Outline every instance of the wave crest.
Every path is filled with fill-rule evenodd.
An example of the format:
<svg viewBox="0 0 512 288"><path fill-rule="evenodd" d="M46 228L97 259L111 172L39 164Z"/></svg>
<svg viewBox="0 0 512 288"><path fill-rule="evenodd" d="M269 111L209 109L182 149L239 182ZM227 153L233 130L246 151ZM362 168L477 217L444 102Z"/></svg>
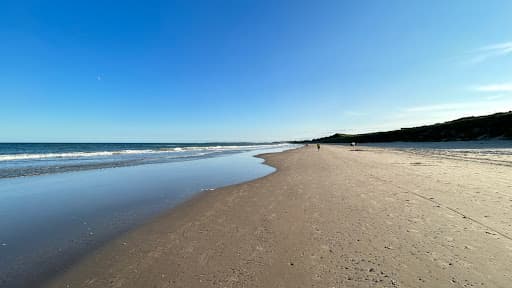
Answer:
<svg viewBox="0 0 512 288"><path fill-rule="evenodd" d="M190 152L210 152L208 153L225 151L248 150L261 149L263 148L278 147L284 144L276 144L272 145L266 144L260 145L247 145L237 146L233 145L219 146L220 145L212 146L196 146L180 147L166 148L131 150L98 151L92 152L85 152L81 151L57 153L48 153L4 154L0 154L0 162L5 161L41 160L58 159L78 159L100 157L117 156L133 154L170 154Z"/></svg>

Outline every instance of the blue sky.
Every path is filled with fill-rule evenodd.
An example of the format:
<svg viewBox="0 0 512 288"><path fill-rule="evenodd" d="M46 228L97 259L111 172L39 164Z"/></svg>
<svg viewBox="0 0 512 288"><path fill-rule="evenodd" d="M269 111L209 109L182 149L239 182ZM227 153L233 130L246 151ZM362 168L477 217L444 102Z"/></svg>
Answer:
<svg viewBox="0 0 512 288"><path fill-rule="evenodd" d="M178 1L1 1L0 9L0 141L106 141L110 142L153 141L259 141L301 139L328 135L335 132L352 133L392 129L449 120L464 116L512 110L512 1L184 1Z"/></svg>

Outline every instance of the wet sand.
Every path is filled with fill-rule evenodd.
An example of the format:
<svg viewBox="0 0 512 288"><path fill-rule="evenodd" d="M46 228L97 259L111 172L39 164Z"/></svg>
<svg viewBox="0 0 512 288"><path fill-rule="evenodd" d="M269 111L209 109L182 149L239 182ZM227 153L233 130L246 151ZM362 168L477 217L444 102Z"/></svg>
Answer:
<svg viewBox="0 0 512 288"><path fill-rule="evenodd" d="M111 242L47 283L46 287L510 287L512 280L512 168L508 166L415 154L379 148L360 148L356 152L347 147L323 145L319 153L312 145L300 149L262 156L277 172L257 180L204 193L149 223Z"/></svg>

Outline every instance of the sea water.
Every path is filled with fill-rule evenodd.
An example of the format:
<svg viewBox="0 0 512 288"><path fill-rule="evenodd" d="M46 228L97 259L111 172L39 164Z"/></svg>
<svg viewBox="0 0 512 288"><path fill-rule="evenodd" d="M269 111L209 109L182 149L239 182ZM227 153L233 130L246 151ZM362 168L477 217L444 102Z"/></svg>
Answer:
<svg viewBox="0 0 512 288"><path fill-rule="evenodd" d="M0 178L27 176L72 171L129 166L153 163L176 162L214 157L229 154L262 149L281 147L289 145L285 143L277 144L229 143L0 143Z"/></svg>
<svg viewBox="0 0 512 288"><path fill-rule="evenodd" d="M289 144L220 144L0 144L0 171L4 171L0 180L0 287L15 287L38 286L39 282L58 273L85 254L117 235L182 202L199 192L258 178L273 172L274 168L263 164L263 159L252 157L259 153L278 152L298 146Z"/></svg>

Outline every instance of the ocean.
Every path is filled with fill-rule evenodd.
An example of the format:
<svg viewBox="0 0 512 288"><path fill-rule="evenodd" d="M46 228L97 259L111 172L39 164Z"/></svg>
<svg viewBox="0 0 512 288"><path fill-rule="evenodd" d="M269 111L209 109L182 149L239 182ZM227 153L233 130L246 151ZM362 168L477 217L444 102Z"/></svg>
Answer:
<svg viewBox="0 0 512 288"><path fill-rule="evenodd" d="M175 162L214 157L230 154L263 149L282 147L289 145L284 143L278 144L228 143L0 143L0 178L27 176L72 171L129 166L154 163Z"/></svg>
<svg viewBox="0 0 512 288"><path fill-rule="evenodd" d="M287 143L276 144L220 143L196 144L186 143L140 144L28 144L0 143L0 287L39 287L42 280L50 278L112 238L133 228L202 192L255 179L272 173L276 169L263 164L263 160L253 156L263 153L279 152L301 146Z"/></svg>

